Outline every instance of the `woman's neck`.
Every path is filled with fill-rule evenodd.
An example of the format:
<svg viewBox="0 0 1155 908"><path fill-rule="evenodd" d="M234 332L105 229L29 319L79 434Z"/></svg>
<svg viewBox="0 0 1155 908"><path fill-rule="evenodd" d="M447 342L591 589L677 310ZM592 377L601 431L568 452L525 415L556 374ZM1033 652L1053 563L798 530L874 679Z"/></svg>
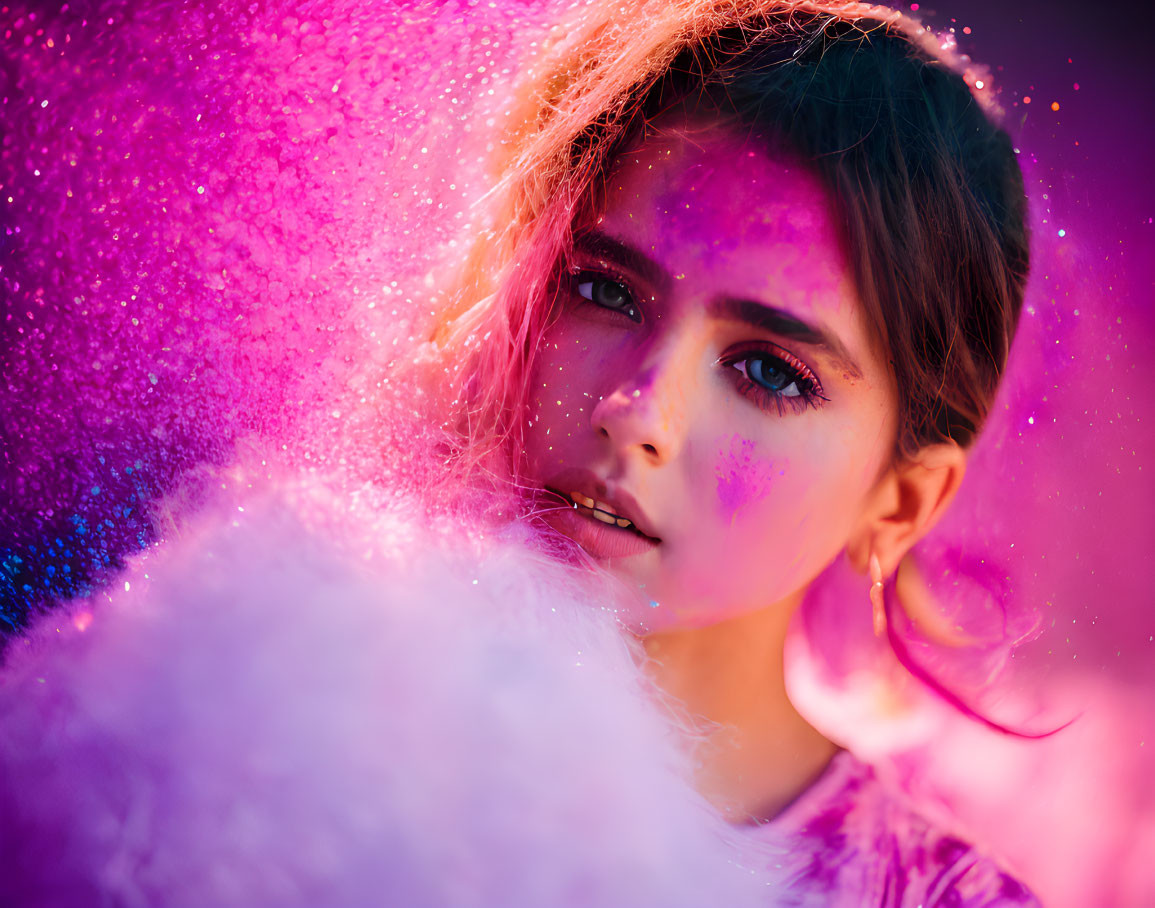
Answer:
<svg viewBox="0 0 1155 908"><path fill-rule="evenodd" d="M785 690L783 653L788 623L796 602L786 601L710 627L653 634L642 640L647 653L647 672L658 687L681 703L702 735L693 744L697 768L696 786L732 822L769 819L800 795L823 770L838 749L803 718L792 705Z"/></svg>

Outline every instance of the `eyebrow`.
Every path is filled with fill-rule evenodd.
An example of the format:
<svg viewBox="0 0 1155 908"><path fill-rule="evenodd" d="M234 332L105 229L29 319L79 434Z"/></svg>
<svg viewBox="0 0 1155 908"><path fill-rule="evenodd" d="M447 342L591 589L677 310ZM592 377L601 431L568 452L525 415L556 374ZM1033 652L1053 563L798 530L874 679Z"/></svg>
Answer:
<svg viewBox="0 0 1155 908"><path fill-rule="evenodd" d="M724 297L710 301L706 309L712 318L739 322L763 331L816 348L829 355L835 364L853 378L862 378L862 370L838 337L827 329L804 321L787 310L764 303L746 299ZM589 230L574 236L574 250L611 261L633 272L659 290L667 290L672 282L670 275L663 267L641 250L599 231Z"/></svg>
<svg viewBox="0 0 1155 908"><path fill-rule="evenodd" d="M819 349L828 354L835 363L852 378L862 378L862 371L837 336L827 330L804 321L785 310L754 301L731 298L723 298L711 302L706 309L713 317L741 322L755 328Z"/></svg>
<svg viewBox="0 0 1155 908"><path fill-rule="evenodd" d="M657 289L665 291L671 284L671 278L667 271L645 253L637 248L599 231L593 230L580 233L574 237L574 249L589 255L607 259L635 273Z"/></svg>

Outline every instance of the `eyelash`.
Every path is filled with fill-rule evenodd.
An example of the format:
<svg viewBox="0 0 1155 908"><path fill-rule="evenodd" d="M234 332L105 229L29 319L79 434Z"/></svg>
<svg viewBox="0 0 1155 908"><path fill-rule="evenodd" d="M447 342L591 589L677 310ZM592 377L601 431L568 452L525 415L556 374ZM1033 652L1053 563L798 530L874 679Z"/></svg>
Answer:
<svg viewBox="0 0 1155 908"><path fill-rule="evenodd" d="M827 401L820 383L810 368L783 349L765 342L747 342L729 350L719 359L719 363L737 374L734 380L739 392L749 397L763 410L775 410L780 416L789 412L800 413L809 408L817 408ZM758 382L750 376L748 363L759 360L770 364L771 368L784 372L787 380L784 388L776 391ZM797 394L787 395L781 391L795 386Z"/></svg>
<svg viewBox="0 0 1155 908"><path fill-rule="evenodd" d="M780 416L788 412L802 412L811 407L816 408L828 400L823 394L821 384L811 369L786 351L767 342L747 342L730 349L717 361L732 375L737 372L734 381L740 393L751 399L764 411L775 410ZM587 268L571 271L573 290L580 298L600 308L619 313L638 324L642 324L642 314L627 281L610 272ZM759 361L785 373L788 384L776 391L760 383L750 376L749 363ZM616 285L624 291L627 301L620 306L605 305L593 299L593 284L600 281ZM780 392L794 386L798 393L788 396ZM589 284L590 296L586 296L580 289L583 284Z"/></svg>
<svg viewBox="0 0 1155 908"><path fill-rule="evenodd" d="M641 311L631 289L626 281L611 273L592 269L579 269L571 272L573 290L578 296L594 305L612 312L618 312L638 324L642 323ZM607 305L592 299L593 291L593 284L603 282L620 286L629 300L620 307ZM580 291L583 284L590 284L590 290L591 296L587 296Z"/></svg>

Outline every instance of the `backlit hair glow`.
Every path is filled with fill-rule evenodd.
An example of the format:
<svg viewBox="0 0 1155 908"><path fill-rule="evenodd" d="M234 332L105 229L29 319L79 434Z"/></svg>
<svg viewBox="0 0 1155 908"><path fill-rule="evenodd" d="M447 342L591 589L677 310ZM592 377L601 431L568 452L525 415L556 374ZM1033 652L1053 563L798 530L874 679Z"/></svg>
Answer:
<svg viewBox="0 0 1155 908"><path fill-rule="evenodd" d="M549 321L557 284L575 231L596 217L606 177L622 149L644 137L649 122L680 104L701 106L811 166L832 193L859 293L876 341L890 363L900 409L895 455L911 454L926 444L949 440L968 445L986 417L1018 319L1028 267L1025 197L1010 140L996 124L990 93L971 89L977 77L927 30L895 10L860 3L766 2L680 2L592 6L577 22L553 29L539 60L526 72L499 158L496 187L487 199L489 214L433 338L457 379L451 384L466 463L504 450L517 475L536 351Z"/></svg>

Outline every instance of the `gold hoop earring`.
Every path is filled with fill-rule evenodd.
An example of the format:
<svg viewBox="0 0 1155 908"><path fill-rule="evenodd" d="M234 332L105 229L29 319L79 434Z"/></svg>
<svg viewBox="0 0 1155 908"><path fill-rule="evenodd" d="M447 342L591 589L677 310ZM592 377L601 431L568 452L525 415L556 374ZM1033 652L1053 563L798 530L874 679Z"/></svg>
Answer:
<svg viewBox="0 0 1155 908"><path fill-rule="evenodd" d="M885 604L883 595L884 587L881 566L877 556L873 552L870 557L869 570L871 583L869 594L872 607L873 630L876 637L881 637L886 629L886 617Z"/></svg>

